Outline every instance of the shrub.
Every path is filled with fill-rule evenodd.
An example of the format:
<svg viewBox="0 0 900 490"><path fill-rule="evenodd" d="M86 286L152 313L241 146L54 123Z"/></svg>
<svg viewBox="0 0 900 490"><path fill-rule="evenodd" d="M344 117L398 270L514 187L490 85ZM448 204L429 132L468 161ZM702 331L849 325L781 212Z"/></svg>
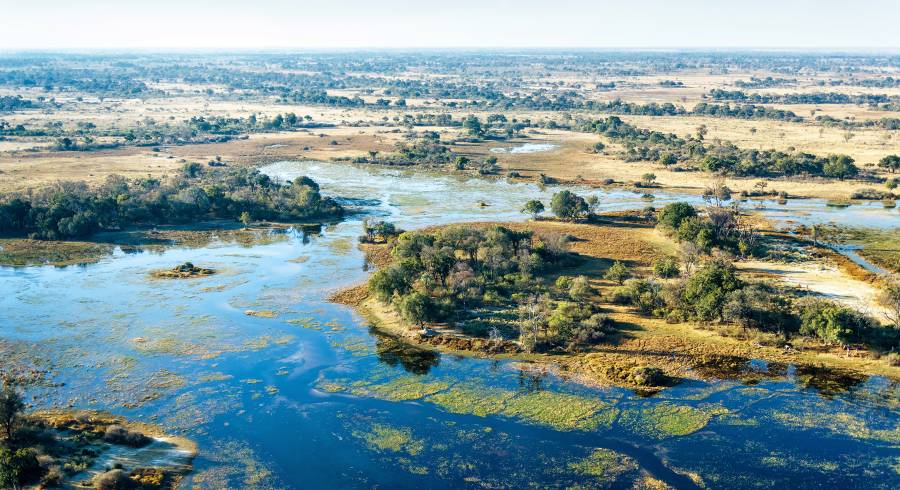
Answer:
<svg viewBox="0 0 900 490"><path fill-rule="evenodd" d="M579 346L598 344L603 341L614 331L613 322L607 315L596 313L576 324L571 334L568 350L573 351Z"/></svg>
<svg viewBox="0 0 900 490"><path fill-rule="evenodd" d="M780 333L786 338L789 333L797 331L800 321L791 311L791 305L783 293L772 288L761 284L754 284L729 292L723 310L724 319L735 323L743 328L751 328L764 331Z"/></svg>
<svg viewBox="0 0 900 490"><path fill-rule="evenodd" d="M723 310L728 293L741 288L742 284L733 265L722 260L712 260L705 264L693 275L686 282L680 298L684 311L691 312L691 316L699 320L709 321L715 319L723 320Z"/></svg>
<svg viewBox="0 0 900 490"><path fill-rule="evenodd" d="M570 282L568 289L568 296L574 301L584 301L594 292L585 276L578 276Z"/></svg>
<svg viewBox="0 0 900 490"><path fill-rule="evenodd" d="M29 448L12 449L4 445L0 445L0 487L5 488L19 488L20 484L36 481L42 476L43 470L38 461L34 450Z"/></svg>
<svg viewBox="0 0 900 490"><path fill-rule="evenodd" d="M97 490L129 490L139 488L139 484L121 469L115 469L98 475L94 480L94 488Z"/></svg>
<svg viewBox="0 0 900 490"><path fill-rule="evenodd" d="M664 278L670 278L677 277L680 273L680 267L677 259L673 257L665 257L657 260L654 264L654 273L657 277Z"/></svg>
<svg viewBox="0 0 900 490"><path fill-rule="evenodd" d="M631 277L631 273L628 268L628 267L619 261L615 261L613 265L604 273L604 279L611 280L621 285L623 284L625 280Z"/></svg>
<svg viewBox="0 0 900 490"><path fill-rule="evenodd" d="M142 447L150 443L152 439L139 432L130 431L127 429L119 425L110 425L106 430L103 437L104 441L109 443L129 446L134 447Z"/></svg>
<svg viewBox="0 0 900 490"><path fill-rule="evenodd" d="M695 216L696 217L689 217L681 221L676 233L676 237L679 242L692 242L701 250L708 251L712 248L716 241L716 235L712 223Z"/></svg>
<svg viewBox="0 0 900 490"><path fill-rule="evenodd" d="M662 290L661 285L653 281L635 279L627 282L624 286L619 288L614 292L613 301L619 303L635 306L645 313L657 316L662 316L665 302L661 294Z"/></svg>
<svg viewBox="0 0 900 490"><path fill-rule="evenodd" d="M631 369L628 374L627 379L636 385L641 386L662 386L667 381L665 374L659 368L646 366L638 366Z"/></svg>
<svg viewBox="0 0 900 490"><path fill-rule="evenodd" d="M802 334L816 337L828 344L837 344L844 346L864 340L866 332L877 326L875 320L850 308L827 300L817 299L810 299L801 304L800 315L801 323L800 330Z"/></svg>
<svg viewBox="0 0 900 490"><path fill-rule="evenodd" d="M889 199L894 197L892 193L880 191L872 188L862 188L856 190L852 193L850 197L851 199L868 200L874 200Z"/></svg>

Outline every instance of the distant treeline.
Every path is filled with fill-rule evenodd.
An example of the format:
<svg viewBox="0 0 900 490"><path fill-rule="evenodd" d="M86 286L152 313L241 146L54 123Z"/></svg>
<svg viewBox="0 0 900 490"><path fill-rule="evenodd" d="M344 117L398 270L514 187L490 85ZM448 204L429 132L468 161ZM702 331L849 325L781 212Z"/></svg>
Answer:
<svg viewBox="0 0 900 490"><path fill-rule="evenodd" d="M63 182L35 191L0 196L0 234L53 240L87 236L99 231L120 229L124 227L181 223L210 219L238 219L245 213L244 218L286 221L334 218L342 215L343 208L330 198L322 198L317 183L305 177L301 177L288 184L282 184L253 169L204 170L199 164L187 164L182 174L165 180L145 178L131 180L115 175L111 176L100 186L92 187L84 182Z"/></svg>
<svg viewBox="0 0 900 490"><path fill-rule="evenodd" d="M693 109L689 111L682 106L677 106L671 103L659 103L638 104L618 100L602 103L588 103L589 108L598 112L627 115L669 116L696 115L745 119L772 119L798 122L804 120L791 111L776 109L750 104L714 104L702 102L695 105Z"/></svg>
<svg viewBox="0 0 900 490"><path fill-rule="evenodd" d="M824 126L839 127L846 129L867 128L876 128L890 130L900 130L900 118L883 118L875 120L845 120L837 119L831 116L824 115L816 117L816 121Z"/></svg>
<svg viewBox="0 0 900 490"><path fill-rule="evenodd" d="M889 88L900 87L900 78L894 78L890 76L883 78L874 78L860 79L852 78L848 80L830 80L827 84L834 86L858 86L872 88Z"/></svg>
<svg viewBox="0 0 900 490"><path fill-rule="evenodd" d="M10 112L22 109L36 108L40 107L40 105L31 100L22 98L23 97L16 95L18 96L0 96L0 112Z"/></svg>
<svg viewBox="0 0 900 490"><path fill-rule="evenodd" d="M19 87L39 87L48 91L55 90L81 91L87 93L102 94L118 96L132 96L149 91L147 85L127 72L113 69L95 70L88 69L60 68L49 69L39 68L30 68L23 70L12 70L6 71L0 70L0 85Z"/></svg>
<svg viewBox="0 0 900 490"><path fill-rule="evenodd" d="M49 121L40 126L20 124L13 126L4 121L0 121L0 136L36 136L56 138L55 149L65 151L85 151L115 147L125 143L141 146L171 145L222 142L228 141L237 136L251 133L331 126L325 124L312 122L311 116L299 116L293 113L284 113L269 117L258 117L254 115L236 118L195 116L178 123L160 122L148 118L128 128L99 129L91 122L80 122L75 128L65 129L61 121ZM122 138L118 141L100 143L97 138Z"/></svg>
<svg viewBox="0 0 900 490"><path fill-rule="evenodd" d="M878 104L896 102L897 98L881 94L857 94L853 95L833 92L784 94L749 94L741 90L731 91L720 89L712 89L709 94L711 98L718 101L727 100L763 104Z"/></svg>
<svg viewBox="0 0 900 490"><path fill-rule="evenodd" d="M728 142L705 143L702 134L682 138L674 134L639 128L625 122L615 115L603 119L582 121L580 130L601 134L626 146L625 159L632 161L655 161L665 165L687 163L709 172L725 172L740 176L779 176L810 175L841 179L855 176L860 172L851 157L844 155L835 155L824 157L802 152L788 153L776 150L741 149Z"/></svg>
<svg viewBox="0 0 900 490"><path fill-rule="evenodd" d="M742 88L765 88L796 85L797 81L796 79L776 78L769 76L764 78L752 77L749 81L739 80L735 81L735 86Z"/></svg>

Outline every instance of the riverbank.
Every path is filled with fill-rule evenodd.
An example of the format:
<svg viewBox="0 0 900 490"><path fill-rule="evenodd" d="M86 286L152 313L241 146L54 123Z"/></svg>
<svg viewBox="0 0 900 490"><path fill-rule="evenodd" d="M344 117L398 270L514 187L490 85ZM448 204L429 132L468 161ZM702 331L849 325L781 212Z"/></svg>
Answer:
<svg viewBox="0 0 900 490"><path fill-rule="evenodd" d="M83 240L37 240L21 238L0 238L0 266L22 267L47 265L60 267L94 263L119 250L125 253L133 253L145 251L159 251L172 247L204 247L216 242L237 244L247 247L267 244L285 240L292 229L304 233L318 233L323 225L318 223L300 224L272 223L261 222L246 226L231 220L217 220L187 225L172 225L112 232L102 232Z"/></svg>
<svg viewBox="0 0 900 490"><path fill-rule="evenodd" d="M632 372L647 368L657 369L670 379L701 379L721 377L755 379L781 372L774 367L766 373L752 367L748 360L755 359L779 365L823 366L830 369L900 378L900 369L868 350L844 350L801 337L793 338L788 346L771 334L755 333L727 326L674 323L644 315L629 307L612 303L609 299L615 284L602 276L613 260L628 263L635 275L648 275L655 258L676 254L677 245L646 223L611 220L592 224L534 221L526 223L504 223L508 228L543 233L564 233L572 236L572 251L587 259L573 269L560 271L567 275L584 275L598 292L594 300L617 326L617 334L605 342L580 352L568 354L524 353L514 341L499 342L468 336L448 326L430 325L430 334L425 336L405 322L390 308L369 295L365 285L358 285L333 295L333 301L352 306L381 332L427 348L454 354L502 357L553 366L562 374L590 384L614 384L646 389L634 382ZM811 293L826 296L831 287L843 285L843 294L874 289L853 261L829 262L831 255L823 253L806 265L818 264L831 266L832 275L806 287ZM737 264L742 275L754 279L777 280L790 284L792 278L784 268L799 267L762 261L744 261ZM379 258L370 262L378 268L390 263L386 245L365 245L367 256ZM799 269L803 276L818 276L814 270ZM868 293L852 300L873 301ZM556 277L546 277L549 283ZM483 223L471 226L488 226Z"/></svg>
<svg viewBox="0 0 900 490"><path fill-rule="evenodd" d="M121 485L107 488L140 488L177 489L185 476L193 470L192 462L198 451L196 444L189 439L169 434L158 426L133 421L106 413L94 411L43 410L24 415L16 439L18 447L30 448L39 466L28 472L40 474L40 482L26 488L62 487L67 488L100 488L103 483L118 481Z"/></svg>

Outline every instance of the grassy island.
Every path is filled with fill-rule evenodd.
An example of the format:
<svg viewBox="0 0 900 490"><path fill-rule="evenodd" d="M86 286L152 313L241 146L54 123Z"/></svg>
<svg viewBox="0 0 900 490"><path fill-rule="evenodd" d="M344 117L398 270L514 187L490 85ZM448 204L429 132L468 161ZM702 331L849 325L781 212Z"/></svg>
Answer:
<svg viewBox="0 0 900 490"><path fill-rule="evenodd" d="M732 375L754 377L748 361L756 357L778 363L817 364L897 376L899 330L851 307L780 282L750 266L779 258L791 244L750 217L725 206L700 210L682 202L661 209L596 216L569 195L574 211L568 220L541 220L524 223L484 223L442 227L403 233L390 226L378 225L396 233L383 240L369 240L363 245L380 268L366 285L338 296L337 300L358 305L383 330L421 344L453 351L468 351L556 362L572 374L598 381L645 387L664 385L684 377Z"/></svg>

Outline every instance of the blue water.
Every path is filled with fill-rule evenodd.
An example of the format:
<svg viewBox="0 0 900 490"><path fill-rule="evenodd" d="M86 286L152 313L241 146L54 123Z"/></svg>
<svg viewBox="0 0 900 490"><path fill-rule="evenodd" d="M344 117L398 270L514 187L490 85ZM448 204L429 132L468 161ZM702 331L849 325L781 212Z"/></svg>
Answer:
<svg viewBox="0 0 900 490"><path fill-rule="evenodd" d="M678 488L782 488L896 488L900 483L900 394L897 383L878 377L844 379L836 389L791 366L752 365L750 376L709 382L689 381L648 398L620 388L590 388L507 361L442 355L410 348L370 332L366 322L349 309L325 300L332 291L365 280L364 258L355 243L364 216L386 216L405 229L459 221L523 219L518 210L526 198L547 198L557 189L447 176L421 176L311 162L286 162L265 169L274 176L311 175L327 194L340 196L359 211L341 223L312 230L272 231L249 245L220 240L199 248L178 247L128 254L120 252L87 266L0 268L0 325L3 351L10 365L32 365L47 370L47 386L29 389L29 402L36 407L56 406L101 409L161 425L195 439L201 447L194 474L184 483L188 488L495 488L546 487L630 488L650 476ZM435 384L437 394L472 388L485 397L505 393L515 401L545 394L600 404L604 422L579 428L553 426L541 417L509 411L483 416L456 412L428 397L402 397L381 388L397 381ZM767 204L766 214L804 219L896 223L896 211L864 207L835 210L810 199L782 206ZM185 261L220 270L215 276L181 281L152 280L147 273ZM708 419L683 436L657 430L660 414L673 407ZM582 462L596 449L615 451L621 464L602 475L583 470ZM591 191L603 196L603 210L643 207L649 204L634 193ZM247 310L275 312L275 319L246 315ZM684 197L658 195L655 205ZM553 405L560 412L570 404Z"/></svg>

